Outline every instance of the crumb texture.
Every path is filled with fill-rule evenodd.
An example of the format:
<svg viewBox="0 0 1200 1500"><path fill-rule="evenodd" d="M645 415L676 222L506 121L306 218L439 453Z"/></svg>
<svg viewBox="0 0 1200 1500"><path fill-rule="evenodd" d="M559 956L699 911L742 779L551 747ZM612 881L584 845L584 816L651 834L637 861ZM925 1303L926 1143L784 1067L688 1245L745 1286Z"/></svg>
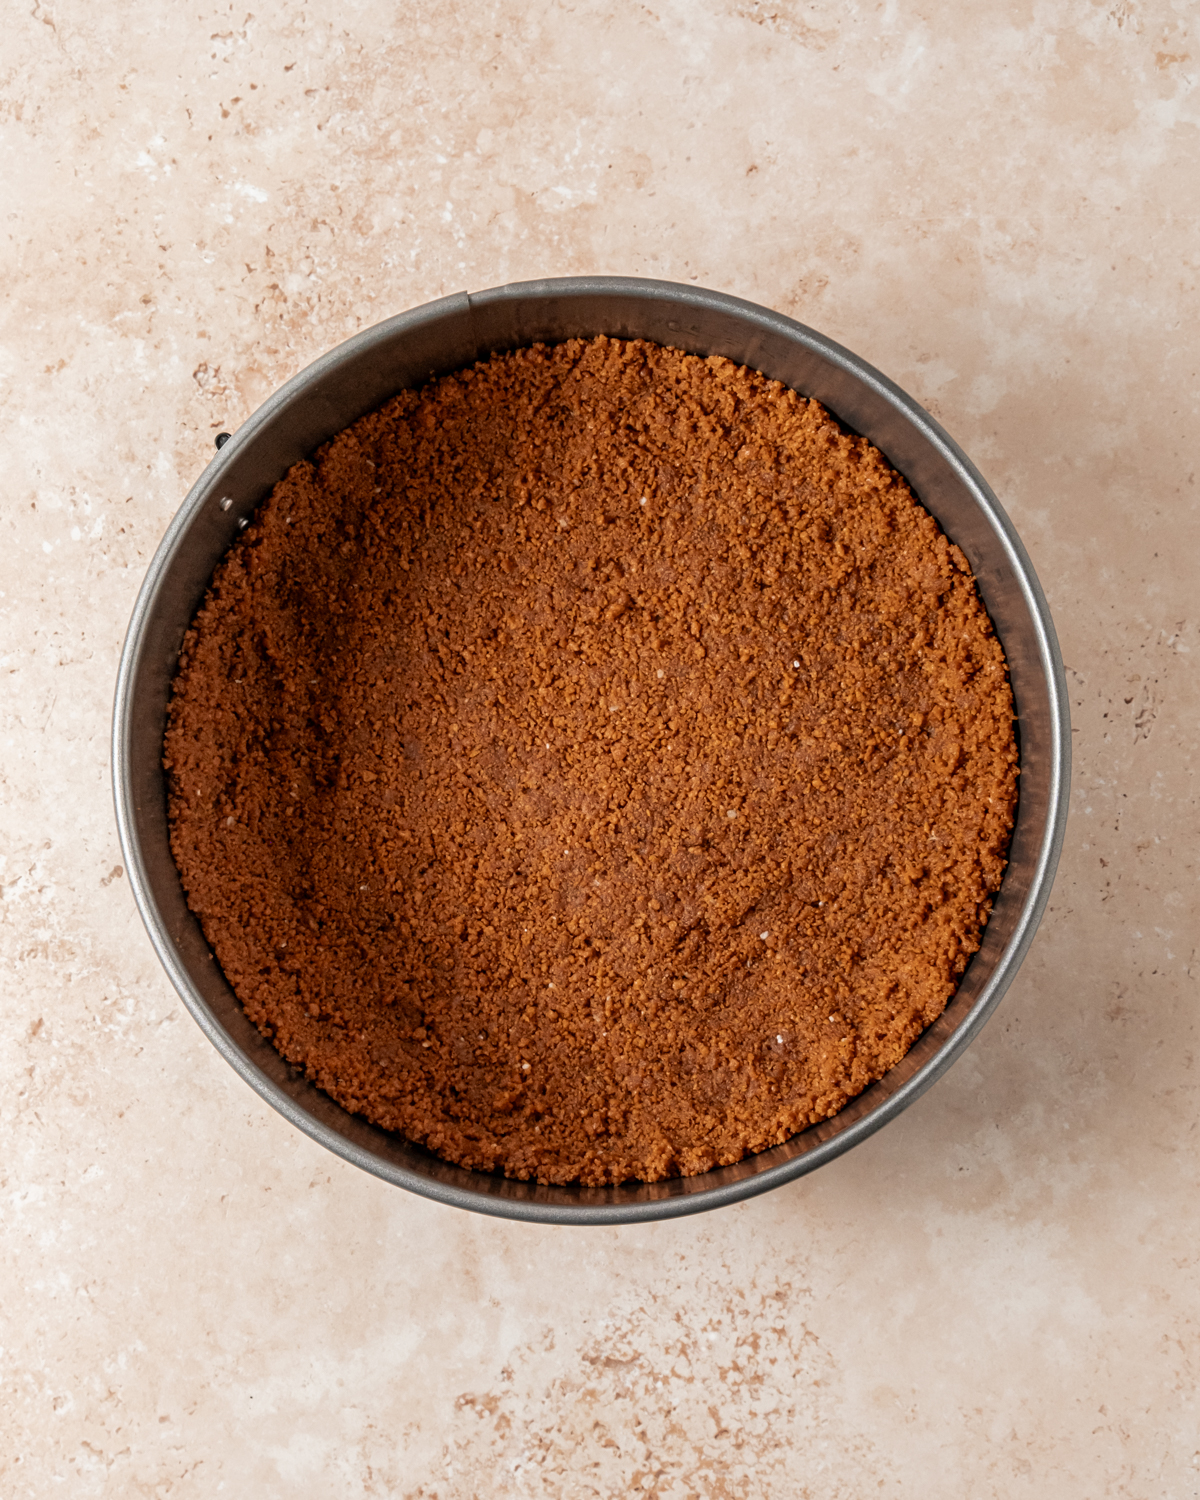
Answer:
<svg viewBox="0 0 1200 1500"><path fill-rule="evenodd" d="M283 1054L342 1104L462 1165L540 1181L597 1184L698 1173L776 1144L836 1111L897 1062L945 1007L979 938L1002 873L1016 800L1017 754L1005 662L965 560L873 446L843 431L822 407L747 369L646 344L601 338L516 351L395 398L290 471L222 562L183 647L165 738L173 848L193 910L247 1013Z"/></svg>

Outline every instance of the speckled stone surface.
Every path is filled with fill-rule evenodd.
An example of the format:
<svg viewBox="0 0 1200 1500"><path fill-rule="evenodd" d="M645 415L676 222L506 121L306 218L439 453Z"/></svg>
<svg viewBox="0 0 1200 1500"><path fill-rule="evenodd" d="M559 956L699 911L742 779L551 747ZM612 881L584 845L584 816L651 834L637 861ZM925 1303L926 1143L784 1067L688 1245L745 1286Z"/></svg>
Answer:
<svg viewBox="0 0 1200 1500"><path fill-rule="evenodd" d="M1200 1155L1197 1037L1198 440L1197 253L1200 37L1186 0L1008 0L989 7L844 0L670 0L666 3L272 4L262 11L136 0L122 7L44 2L9 8L0 73L4 300L0 400L6 444L0 507L0 1495L7 1497L617 1497L1071 1497L1179 1500L1200 1494ZM927 405L978 462L1017 524L1047 590L1069 668L1076 746L1072 822L1051 909L1016 984L974 1048L915 1108L850 1155L774 1195L700 1219L598 1232L511 1226L410 1199L329 1156L262 1105L207 1045L160 971L131 902L110 812L108 718L121 637L147 560L221 430L234 428L281 382L356 329L447 292L537 275L645 274L720 288L798 316L871 360Z"/></svg>

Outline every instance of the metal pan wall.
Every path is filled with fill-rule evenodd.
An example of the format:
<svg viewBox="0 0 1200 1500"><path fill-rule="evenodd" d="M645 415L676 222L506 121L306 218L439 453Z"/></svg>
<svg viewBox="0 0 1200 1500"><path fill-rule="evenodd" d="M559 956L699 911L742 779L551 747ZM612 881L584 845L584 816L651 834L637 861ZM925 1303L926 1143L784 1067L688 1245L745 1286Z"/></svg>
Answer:
<svg viewBox="0 0 1200 1500"><path fill-rule="evenodd" d="M921 407L879 372L840 346L786 317L719 293L647 279L597 277L534 281L445 298L378 324L325 355L273 395L221 449L187 496L150 565L131 618L117 679L113 729L113 799L131 887L157 954L185 1004L219 1052L258 1093L299 1128L349 1161L397 1185L447 1204L518 1219L563 1223L610 1223L670 1217L728 1204L782 1184L831 1160L895 1117L939 1077L977 1034L1011 981L1033 937L1047 900L1062 845L1068 802L1070 731L1063 665L1046 601L1022 544L994 495L962 451ZM162 747L170 685L181 643L219 558L288 467L390 396L503 349L599 334L650 339L702 355L721 354L819 400L844 423L880 448L969 561L1007 657L1017 711L1020 755L1019 802L1009 862L983 941L948 1008L898 1065L835 1116L764 1153L696 1177L610 1188L545 1187L458 1168L344 1110L294 1071L250 1023L216 963L186 900L169 848Z"/></svg>

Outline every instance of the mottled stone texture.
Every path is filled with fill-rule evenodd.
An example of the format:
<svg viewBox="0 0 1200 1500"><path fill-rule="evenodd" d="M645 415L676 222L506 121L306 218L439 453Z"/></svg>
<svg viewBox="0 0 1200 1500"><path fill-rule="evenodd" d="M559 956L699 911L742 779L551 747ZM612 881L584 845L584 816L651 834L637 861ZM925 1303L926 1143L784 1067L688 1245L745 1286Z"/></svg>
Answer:
<svg viewBox="0 0 1200 1500"><path fill-rule="evenodd" d="M314 1497L726 1497L1190 1497L1200 1485L1197 1016L1198 411L1196 323L1200 41L1189 1L668 0L653 6L516 0L268 5L262 13L162 0L66 1L9 7L0 70L3 249L0 788L0 1492L6 1497ZM588 1233L492 1223L413 1200L329 1156L262 1106L201 1038L156 965L123 880L108 794L108 711L122 631L146 562L221 428L234 428L279 383L357 328L443 293L537 275L594 271L695 280L795 314L865 355L929 406L985 470L1023 535L1048 592L1068 662L1075 730L1074 810L1053 906L1021 975L980 1041L924 1101L852 1155L776 1194L697 1221Z"/></svg>

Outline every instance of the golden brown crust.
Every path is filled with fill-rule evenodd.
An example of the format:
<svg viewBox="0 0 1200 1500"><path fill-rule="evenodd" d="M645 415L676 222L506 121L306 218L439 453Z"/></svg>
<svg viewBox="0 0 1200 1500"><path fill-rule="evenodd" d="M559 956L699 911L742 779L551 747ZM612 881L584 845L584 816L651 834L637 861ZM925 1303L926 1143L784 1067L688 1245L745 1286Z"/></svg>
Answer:
<svg viewBox="0 0 1200 1500"><path fill-rule="evenodd" d="M999 886L1015 801L1017 759L1005 663L965 561L874 447L842 431L820 406L728 361L606 338L517 351L397 398L291 470L220 565L182 653L166 738L173 848L194 911L248 1014L284 1054L344 1105L460 1164L543 1181L600 1184L695 1173L763 1149L832 1114L900 1059L951 997Z"/></svg>

